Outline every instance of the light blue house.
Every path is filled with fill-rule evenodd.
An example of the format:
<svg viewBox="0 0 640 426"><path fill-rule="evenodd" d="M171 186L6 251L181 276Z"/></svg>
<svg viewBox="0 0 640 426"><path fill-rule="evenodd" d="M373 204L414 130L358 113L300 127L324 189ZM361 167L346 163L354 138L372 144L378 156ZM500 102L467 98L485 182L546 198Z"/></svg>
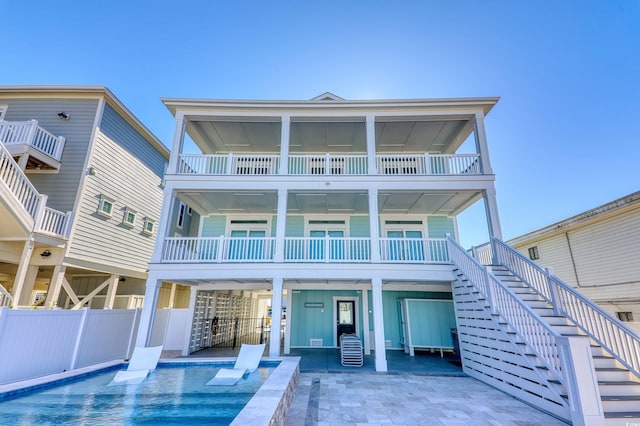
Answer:
<svg viewBox="0 0 640 426"><path fill-rule="evenodd" d="M409 358L417 349L442 353L456 348L451 329L457 329L462 367L466 373L573 424L619 424L640 419L640 337L585 298L502 242L484 120L498 98L375 100L345 100L327 92L309 101L275 101L176 99L162 100L175 117L175 130L155 248L150 266L137 344L146 345L157 337L156 309L163 282L177 282L192 289L180 347L183 354L253 338L267 341L271 357L286 355L294 348L337 348L342 334L356 335L367 354L374 354L376 371L387 371L387 350L404 350ZM458 244L457 218L477 202L485 213L476 223L491 237L491 244L470 254Z"/></svg>

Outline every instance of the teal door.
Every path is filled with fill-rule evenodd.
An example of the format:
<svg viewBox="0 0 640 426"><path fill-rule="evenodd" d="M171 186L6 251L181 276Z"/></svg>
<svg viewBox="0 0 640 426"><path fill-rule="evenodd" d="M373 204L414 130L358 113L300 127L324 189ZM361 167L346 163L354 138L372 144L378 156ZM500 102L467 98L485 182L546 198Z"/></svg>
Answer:
<svg viewBox="0 0 640 426"><path fill-rule="evenodd" d="M311 230L310 235L311 239L309 243L309 254L311 260L323 260L328 255L330 260L344 259L344 231L340 230ZM328 235L328 249L326 245L327 239Z"/></svg>
<svg viewBox="0 0 640 426"><path fill-rule="evenodd" d="M231 239L229 245L229 260L259 260L265 258L265 244L264 239L267 233L263 230L231 230Z"/></svg>

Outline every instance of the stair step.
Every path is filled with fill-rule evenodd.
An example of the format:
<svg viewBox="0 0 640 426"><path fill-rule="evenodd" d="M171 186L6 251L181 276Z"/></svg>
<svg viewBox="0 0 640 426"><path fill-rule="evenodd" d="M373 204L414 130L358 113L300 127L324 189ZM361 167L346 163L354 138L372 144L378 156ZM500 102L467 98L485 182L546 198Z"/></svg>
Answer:
<svg viewBox="0 0 640 426"><path fill-rule="evenodd" d="M632 375L628 370L620 368L596 368L596 374L598 381L609 382L613 382L620 381L624 382L631 381Z"/></svg>
<svg viewBox="0 0 640 426"><path fill-rule="evenodd" d="M636 411L630 412L605 412L605 419L623 419L627 420L626 425L628 426L632 424L628 420L635 420L640 421L640 411ZM614 424L608 422L605 424ZM624 422L619 424L625 424Z"/></svg>
<svg viewBox="0 0 640 426"><path fill-rule="evenodd" d="M619 413L630 412L636 412L640 406L640 396L634 395L629 396L602 396L602 405L605 412L615 412Z"/></svg>
<svg viewBox="0 0 640 426"><path fill-rule="evenodd" d="M592 358L594 362L595 369L601 368L599 369L614 368L622 368L621 364L614 358L610 356L596 355L592 354Z"/></svg>
<svg viewBox="0 0 640 426"><path fill-rule="evenodd" d="M599 381L598 384L601 396L640 396L640 383L633 381L614 381L616 382Z"/></svg>

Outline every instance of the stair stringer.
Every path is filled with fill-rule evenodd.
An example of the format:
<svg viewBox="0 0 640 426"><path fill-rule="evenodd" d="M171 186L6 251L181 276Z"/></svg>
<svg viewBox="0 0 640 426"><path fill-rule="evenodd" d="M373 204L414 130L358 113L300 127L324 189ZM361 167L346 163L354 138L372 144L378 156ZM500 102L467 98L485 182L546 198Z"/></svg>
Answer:
<svg viewBox="0 0 640 426"><path fill-rule="evenodd" d="M514 340L515 334L508 333L508 325L498 322L498 316L492 314L473 286L462 280L458 279L453 282L453 298L457 324L461 359L463 370L466 374L527 403L564 421L571 422L571 414L568 401L562 395L565 391L547 375L547 370L540 364L536 366L534 356L525 353L525 345Z"/></svg>

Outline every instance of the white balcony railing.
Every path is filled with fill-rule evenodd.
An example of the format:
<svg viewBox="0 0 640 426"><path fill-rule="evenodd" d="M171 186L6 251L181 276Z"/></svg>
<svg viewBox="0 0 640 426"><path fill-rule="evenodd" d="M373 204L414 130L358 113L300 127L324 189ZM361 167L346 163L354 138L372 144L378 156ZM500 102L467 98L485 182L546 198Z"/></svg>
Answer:
<svg viewBox="0 0 640 426"><path fill-rule="evenodd" d="M381 262L398 263L448 263L449 259L446 239L404 238L380 238L381 258Z"/></svg>
<svg viewBox="0 0 640 426"><path fill-rule="evenodd" d="M215 237L171 237L165 239L162 261L168 263L188 263L245 262L269 262L273 261L275 242L275 238Z"/></svg>
<svg viewBox="0 0 640 426"><path fill-rule="evenodd" d="M378 175L443 175L482 174L479 154L426 154L385 154L376 156ZM274 175L279 173L280 156L276 154L183 154L179 155L178 174L215 175ZM365 175L369 173L367 154L289 154L287 173L291 175Z"/></svg>
<svg viewBox="0 0 640 426"><path fill-rule="evenodd" d="M169 237L165 239L161 262L166 263L272 262L275 258L275 246L276 242L274 237L249 238L243 237L222 237ZM297 263L301 262L324 263L371 263L371 238L302 237L286 237L284 241L284 262ZM418 239L380 238L381 261L385 263L414 263L418 264L439 263L450 263L446 239Z"/></svg>
<svg viewBox="0 0 640 426"><path fill-rule="evenodd" d="M364 175L368 173L367 160L367 155L352 155L328 154L306 155L301 155L295 154L289 155L289 164L288 173L291 175Z"/></svg>
<svg viewBox="0 0 640 426"><path fill-rule="evenodd" d="M481 174L480 162L480 158L478 154L426 154L385 154L376 156L377 162L378 174L387 175L447 175L470 174Z"/></svg>
<svg viewBox="0 0 640 426"><path fill-rule="evenodd" d="M285 239L284 262L329 262L333 263L348 262L370 262L371 243L369 238L347 238L325 237L287 237Z"/></svg>
<svg viewBox="0 0 640 426"><path fill-rule="evenodd" d="M45 208L41 223L36 224L36 231L51 234L58 236L64 236L68 235L68 227L70 226L71 212L66 212L66 213L46 207Z"/></svg>
<svg viewBox="0 0 640 426"><path fill-rule="evenodd" d="M6 145L17 145L22 144L30 146L56 160L60 162L65 143L65 138L56 136L40 127L37 120L22 122L12 122L0 121L0 141Z"/></svg>
<svg viewBox="0 0 640 426"><path fill-rule="evenodd" d="M204 155L190 154L180 154L177 174L183 174L216 175L273 175L278 173L279 163L279 155L269 154L234 154L230 153L221 155L217 154Z"/></svg>

